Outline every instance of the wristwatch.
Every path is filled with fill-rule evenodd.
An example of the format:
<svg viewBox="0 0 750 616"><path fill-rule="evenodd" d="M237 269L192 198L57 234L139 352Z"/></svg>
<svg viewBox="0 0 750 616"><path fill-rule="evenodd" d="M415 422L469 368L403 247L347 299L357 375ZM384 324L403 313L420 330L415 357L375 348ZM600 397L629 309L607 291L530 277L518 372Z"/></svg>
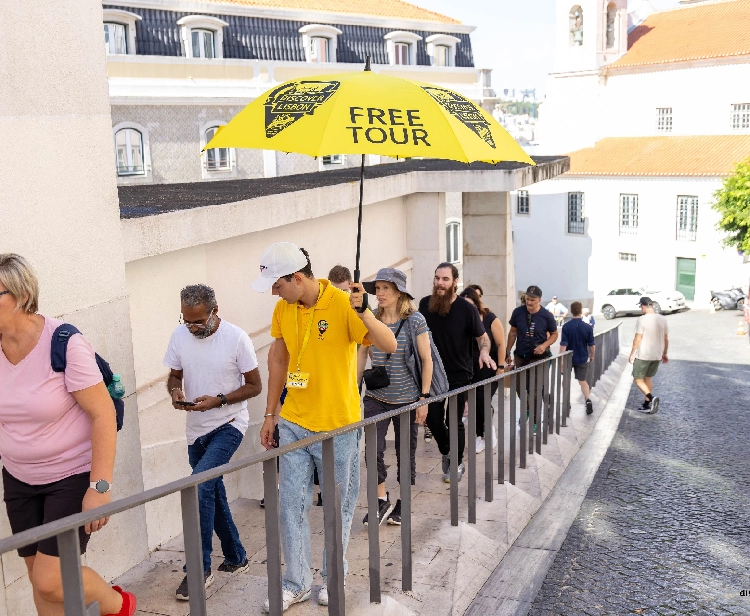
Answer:
<svg viewBox="0 0 750 616"><path fill-rule="evenodd" d="M424 398L426 399L431 397L429 392L425 393L421 393L419 397L420 397L420 399Z"/></svg>
<svg viewBox="0 0 750 616"><path fill-rule="evenodd" d="M222 393L217 394L217 396L221 399L221 403L219 408L221 408L227 405L227 400L226 396Z"/></svg>
<svg viewBox="0 0 750 616"><path fill-rule="evenodd" d="M104 494L110 491L112 484L106 480L101 479L95 482L90 482L89 488L92 489L101 494Z"/></svg>

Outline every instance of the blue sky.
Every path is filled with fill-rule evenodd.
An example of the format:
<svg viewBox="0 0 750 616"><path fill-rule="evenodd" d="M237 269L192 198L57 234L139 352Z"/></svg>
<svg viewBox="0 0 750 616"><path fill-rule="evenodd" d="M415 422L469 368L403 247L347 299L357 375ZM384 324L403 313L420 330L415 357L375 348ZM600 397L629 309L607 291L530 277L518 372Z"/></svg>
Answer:
<svg viewBox="0 0 750 616"><path fill-rule="evenodd" d="M526 88L537 88L537 97L544 92L547 73L551 71L554 59L555 17L555 0L425 0L407 0L412 3L453 17L467 24L478 26L472 36L475 64L479 68L493 68L493 86L496 90L507 87L519 89ZM658 10L669 8L677 5L677 0L651 0L651 4Z"/></svg>

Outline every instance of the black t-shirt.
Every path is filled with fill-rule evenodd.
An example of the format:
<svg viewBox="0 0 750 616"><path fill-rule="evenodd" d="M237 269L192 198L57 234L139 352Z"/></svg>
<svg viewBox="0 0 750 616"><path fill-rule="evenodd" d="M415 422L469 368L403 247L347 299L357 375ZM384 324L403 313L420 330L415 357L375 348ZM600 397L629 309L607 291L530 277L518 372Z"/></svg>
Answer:
<svg viewBox="0 0 750 616"><path fill-rule="evenodd" d="M498 360L498 348L491 331L492 323L498 318L495 314L489 311L482 317L482 322L485 330L490 340L490 348L489 353L491 358L499 365ZM474 376L482 375L482 380L494 376L495 371L487 367L481 369L478 367L479 359L479 348L477 344L472 345L472 351L474 367ZM505 361L503 357L501 361Z"/></svg>
<svg viewBox="0 0 750 616"><path fill-rule="evenodd" d="M536 314L529 313L524 305L514 309L509 322L511 326L517 328L517 336L515 354L525 359L533 356L535 347L547 341L547 333L553 334L558 330L554 315L542 307Z"/></svg>
<svg viewBox="0 0 750 616"><path fill-rule="evenodd" d="M438 350L450 382L470 381L473 374L473 359L472 346L477 347L476 338L483 335L485 331L478 311L476 307L461 297L456 298L451 305L448 315L441 316L429 311L429 296L422 298L419 304L419 311L425 318L432 333L433 339Z"/></svg>

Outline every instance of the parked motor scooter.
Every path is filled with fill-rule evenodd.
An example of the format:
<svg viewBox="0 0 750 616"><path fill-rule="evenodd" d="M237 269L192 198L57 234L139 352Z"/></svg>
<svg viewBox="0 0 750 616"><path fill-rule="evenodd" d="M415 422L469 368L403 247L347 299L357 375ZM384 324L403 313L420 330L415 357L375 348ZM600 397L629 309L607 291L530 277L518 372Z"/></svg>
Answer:
<svg viewBox="0 0 750 616"><path fill-rule="evenodd" d="M711 291L711 302L715 310L743 310L745 301L744 293L739 289L730 289L732 290L718 291Z"/></svg>

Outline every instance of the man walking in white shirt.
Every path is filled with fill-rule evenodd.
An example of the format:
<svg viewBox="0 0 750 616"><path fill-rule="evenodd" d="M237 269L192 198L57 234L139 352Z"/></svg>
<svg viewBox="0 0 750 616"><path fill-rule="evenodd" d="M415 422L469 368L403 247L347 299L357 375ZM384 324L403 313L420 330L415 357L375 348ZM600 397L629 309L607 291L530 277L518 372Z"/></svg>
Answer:
<svg viewBox="0 0 750 616"><path fill-rule="evenodd" d="M634 339L629 360L633 365L633 375L636 386L645 394L645 400L638 410L652 414L657 413L659 405L659 398L653 396L653 387L652 378L657 372L660 363L668 363L668 326L666 318L662 315L655 313L652 300L644 296L639 301L642 312L642 316L637 320Z"/></svg>

